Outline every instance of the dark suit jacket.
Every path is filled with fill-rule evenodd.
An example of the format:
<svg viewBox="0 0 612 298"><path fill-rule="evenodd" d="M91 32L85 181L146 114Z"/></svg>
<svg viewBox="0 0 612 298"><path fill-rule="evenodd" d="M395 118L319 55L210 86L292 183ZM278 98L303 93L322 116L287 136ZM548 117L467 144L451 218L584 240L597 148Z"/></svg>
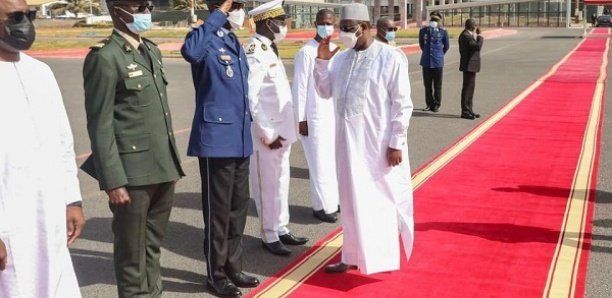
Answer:
<svg viewBox="0 0 612 298"><path fill-rule="evenodd" d="M115 31L109 38L92 48L85 61L83 70L88 133L91 141L92 154L81 168L98 180L101 189L108 190L124 186L141 186L173 181L184 175L176 148L166 90L167 81L162 62L161 54L155 43L143 38L152 61L148 61L137 49L133 49L125 39Z"/></svg>
<svg viewBox="0 0 612 298"><path fill-rule="evenodd" d="M475 40L468 30L464 30L459 37L458 41L459 45L460 57L460 71L475 72L479 72L481 66L480 59L480 51L483 45L483 37L479 36Z"/></svg>

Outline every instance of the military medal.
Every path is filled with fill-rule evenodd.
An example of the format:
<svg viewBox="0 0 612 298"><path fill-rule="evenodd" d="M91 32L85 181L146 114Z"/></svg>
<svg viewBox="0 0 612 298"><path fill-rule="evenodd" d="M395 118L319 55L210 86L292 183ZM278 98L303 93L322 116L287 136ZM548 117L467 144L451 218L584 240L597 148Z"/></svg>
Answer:
<svg viewBox="0 0 612 298"><path fill-rule="evenodd" d="M224 32L222 30L218 30L217 32L217 36L219 37L223 37L224 36Z"/></svg>
<svg viewBox="0 0 612 298"><path fill-rule="evenodd" d="M268 46L262 43L261 46L262 50L267 51L268 48L266 47Z"/></svg>
<svg viewBox="0 0 612 298"><path fill-rule="evenodd" d="M227 65L226 68L226 75L230 78L232 78L234 76L234 72L230 65Z"/></svg>

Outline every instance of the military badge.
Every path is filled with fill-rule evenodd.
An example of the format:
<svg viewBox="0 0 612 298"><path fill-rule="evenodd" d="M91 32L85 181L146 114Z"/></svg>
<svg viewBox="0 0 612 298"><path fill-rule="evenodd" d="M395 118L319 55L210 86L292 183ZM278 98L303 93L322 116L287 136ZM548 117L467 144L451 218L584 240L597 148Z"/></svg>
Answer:
<svg viewBox="0 0 612 298"><path fill-rule="evenodd" d="M137 68L137 65L132 63L133 64L128 65L127 68L128 70L133 71Z"/></svg>
<svg viewBox="0 0 612 298"><path fill-rule="evenodd" d="M217 36L222 38L225 34L224 33L222 30L218 30L217 32Z"/></svg>
<svg viewBox="0 0 612 298"><path fill-rule="evenodd" d="M266 44L261 44L261 46L262 50L267 51L268 48Z"/></svg>
<svg viewBox="0 0 612 298"><path fill-rule="evenodd" d="M252 54L254 53L256 49L256 45L254 44L250 44L247 48L247 54Z"/></svg>
<svg viewBox="0 0 612 298"><path fill-rule="evenodd" d="M234 76L234 72L231 66L229 65L227 65L226 70L226 75L230 78L232 78Z"/></svg>

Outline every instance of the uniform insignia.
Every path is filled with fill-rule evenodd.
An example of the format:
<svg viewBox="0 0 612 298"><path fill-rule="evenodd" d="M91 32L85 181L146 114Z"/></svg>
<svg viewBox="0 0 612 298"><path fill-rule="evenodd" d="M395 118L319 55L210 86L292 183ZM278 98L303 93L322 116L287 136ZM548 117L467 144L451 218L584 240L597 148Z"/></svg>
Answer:
<svg viewBox="0 0 612 298"><path fill-rule="evenodd" d="M132 48L127 44L124 45L124 50L127 52L131 52L132 50Z"/></svg>
<svg viewBox="0 0 612 298"><path fill-rule="evenodd" d="M132 71L134 71L137 67L137 65L135 64L131 64L127 66L127 70L128 69Z"/></svg>
<svg viewBox="0 0 612 298"><path fill-rule="evenodd" d="M234 72L231 66L229 65L227 65L226 70L226 75L231 78L234 76Z"/></svg>
<svg viewBox="0 0 612 298"><path fill-rule="evenodd" d="M254 53L256 49L256 45L254 44L250 44L247 49L247 54L252 54Z"/></svg>
<svg viewBox="0 0 612 298"><path fill-rule="evenodd" d="M136 77L141 76L143 75L143 71L141 70L137 70L139 71L136 71L128 73L128 77L131 78L132 78Z"/></svg>
<svg viewBox="0 0 612 298"><path fill-rule="evenodd" d="M220 59L227 62L232 60L230 55L222 55L221 54Z"/></svg>
<svg viewBox="0 0 612 298"><path fill-rule="evenodd" d="M219 52L224 53L227 51L223 48L221 48L220 47Z"/></svg>
<svg viewBox="0 0 612 298"><path fill-rule="evenodd" d="M223 37L225 35L223 31L222 30L218 30L217 32L217 36L219 37Z"/></svg>
<svg viewBox="0 0 612 298"><path fill-rule="evenodd" d="M103 40L102 40L94 45L91 46L90 49L96 49L96 50L101 48L105 46L108 43L109 39L107 38Z"/></svg>
<svg viewBox="0 0 612 298"><path fill-rule="evenodd" d="M262 50L267 51L268 47L266 46L268 45L262 44L261 45Z"/></svg>

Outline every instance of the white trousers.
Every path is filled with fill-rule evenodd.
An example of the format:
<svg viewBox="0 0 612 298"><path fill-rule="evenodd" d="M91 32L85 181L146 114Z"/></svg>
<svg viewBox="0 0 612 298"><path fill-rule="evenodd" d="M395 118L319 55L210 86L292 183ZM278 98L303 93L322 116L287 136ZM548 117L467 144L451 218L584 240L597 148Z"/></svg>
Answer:
<svg viewBox="0 0 612 298"><path fill-rule="evenodd" d="M332 126L325 127L321 122L309 121L308 124L309 135L301 137L303 147L309 170L310 182L310 193L313 210L323 210L328 214L333 213L338 211L339 198L335 156L335 131Z"/></svg>
<svg viewBox="0 0 612 298"><path fill-rule="evenodd" d="M289 160L291 145L285 145L279 149L273 150L266 148L256 148L254 153L251 157L250 168L250 178L253 195L261 224L261 237L264 242L269 243L279 241L279 236L290 233L288 227L289 221L288 198L290 175L290 165Z"/></svg>

